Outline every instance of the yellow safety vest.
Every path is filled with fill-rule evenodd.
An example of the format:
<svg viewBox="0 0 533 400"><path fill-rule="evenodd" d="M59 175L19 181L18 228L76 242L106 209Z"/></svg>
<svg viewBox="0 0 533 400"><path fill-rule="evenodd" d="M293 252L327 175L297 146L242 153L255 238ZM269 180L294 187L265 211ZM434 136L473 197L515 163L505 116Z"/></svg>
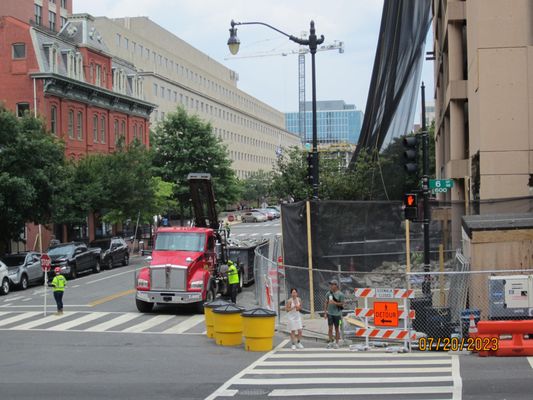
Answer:
<svg viewBox="0 0 533 400"><path fill-rule="evenodd" d="M239 274L237 269L234 264L231 264L229 267L227 274L228 274L228 278L229 284L239 284Z"/></svg>
<svg viewBox="0 0 533 400"><path fill-rule="evenodd" d="M65 290L66 280L63 275L58 275L54 277L52 281L53 291L59 291L63 292Z"/></svg>

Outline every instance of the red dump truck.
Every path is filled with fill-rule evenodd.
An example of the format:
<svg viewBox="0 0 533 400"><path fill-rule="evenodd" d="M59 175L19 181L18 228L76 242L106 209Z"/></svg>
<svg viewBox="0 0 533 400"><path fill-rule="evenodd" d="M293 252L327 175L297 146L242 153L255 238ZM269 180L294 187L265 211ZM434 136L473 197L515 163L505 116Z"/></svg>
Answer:
<svg viewBox="0 0 533 400"><path fill-rule="evenodd" d="M221 229L216 210L214 193L210 174L190 173L188 177L191 198L194 214L194 227L161 227L157 229L149 266L142 268L136 276L136 307L141 312L151 312L155 304L195 304L199 312L203 312L203 303L212 300L218 293L229 295L229 288L227 277L227 266L228 256L225 231ZM240 273L242 282L242 269Z"/></svg>

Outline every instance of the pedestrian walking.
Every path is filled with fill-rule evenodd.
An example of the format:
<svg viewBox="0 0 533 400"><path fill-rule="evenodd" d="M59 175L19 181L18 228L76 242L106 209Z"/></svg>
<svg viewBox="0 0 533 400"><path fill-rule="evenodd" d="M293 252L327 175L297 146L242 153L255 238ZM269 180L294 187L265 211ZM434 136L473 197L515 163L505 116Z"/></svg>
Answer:
<svg viewBox="0 0 533 400"><path fill-rule="evenodd" d="M334 279L329 282L330 286L330 290L326 293L325 310L325 317L328 322L328 334L329 340L326 348L333 348L337 349L339 346L340 332L339 327L342 317L342 312L344 305L344 294L339 289L339 285L338 280ZM333 337L333 327L335 327L335 341Z"/></svg>
<svg viewBox="0 0 533 400"><path fill-rule="evenodd" d="M230 224L227 222L226 221L224 225L224 229L225 229L227 234L227 238L231 237L230 236L231 231Z"/></svg>
<svg viewBox="0 0 533 400"><path fill-rule="evenodd" d="M57 311L56 315L63 315L63 296L67 280L65 278L61 273L61 268L59 267L54 268L55 275L50 285L53 287L53 295L57 305Z"/></svg>
<svg viewBox="0 0 533 400"><path fill-rule="evenodd" d="M234 263L230 260L228 260L228 269L227 273L229 286L230 291L231 301L236 304L237 298L238 289L240 285L240 281L239 274L238 270Z"/></svg>
<svg viewBox="0 0 533 400"><path fill-rule="evenodd" d="M298 292L296 288L292 288L290 292L291 296L286 302L285 309L287 313L288 323L288 328L290 332L292 346L290 347L294 350L298 348L299 349L303 349L304 347L301 343L302 332L303 326L302 321L302 317L300 312L302 303L300 298L298 296Z"/></svg>

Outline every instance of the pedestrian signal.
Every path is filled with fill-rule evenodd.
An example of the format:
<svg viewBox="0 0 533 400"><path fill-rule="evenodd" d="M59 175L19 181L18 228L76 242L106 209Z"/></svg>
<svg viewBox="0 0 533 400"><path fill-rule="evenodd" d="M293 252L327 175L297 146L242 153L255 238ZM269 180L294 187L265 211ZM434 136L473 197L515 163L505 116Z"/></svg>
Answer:
<svg viewBox="0 0 533 400"><path fill-rule="evenodd" d="M417 194L413 193L408 193L404 195L404 209L405 219L412 220L410 221L418 219L418 203Z"/></svg>

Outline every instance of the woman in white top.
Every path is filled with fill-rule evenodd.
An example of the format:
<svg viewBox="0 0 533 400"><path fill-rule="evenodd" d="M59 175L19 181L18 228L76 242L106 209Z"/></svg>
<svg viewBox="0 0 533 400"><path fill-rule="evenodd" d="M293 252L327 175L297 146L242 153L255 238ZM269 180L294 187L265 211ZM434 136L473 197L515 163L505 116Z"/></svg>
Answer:
<svg viewBox="0 0 533 400"><path fill-rule="evenodd" d="M302 303L298 295L297 289L292 288L290 292L292 296L287 300L285 308L287 312L288 322L288 326L290 333L292 344L292 348L293 350L297 348L302 349L304 348L300 341L302 334L302 318L300 312Z"/></svg>

